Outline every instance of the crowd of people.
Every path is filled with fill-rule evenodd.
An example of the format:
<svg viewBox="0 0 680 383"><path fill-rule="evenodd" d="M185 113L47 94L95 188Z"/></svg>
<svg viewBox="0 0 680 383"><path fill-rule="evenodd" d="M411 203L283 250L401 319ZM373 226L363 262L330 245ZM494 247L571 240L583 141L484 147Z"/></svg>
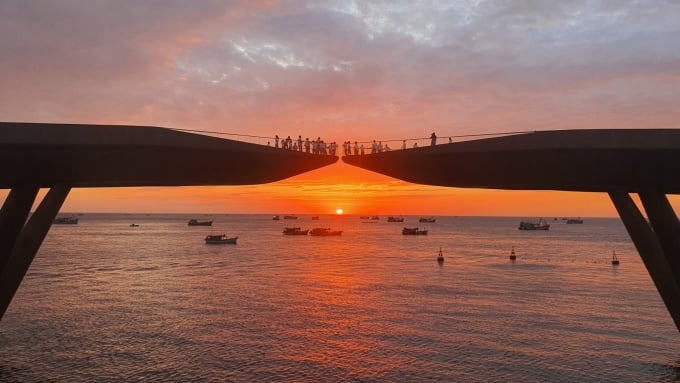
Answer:
<svg viewBox="0 0 680 383"><path fill-rule="evenodd" d="M310 141L308 137L303 140L300 134L297 139L292 139L290 135L282 140L277 134L274 138L274 147L289 150L304 152L319 155L330 155L335 156L337 152L338 144L334 142L327 143L319 137L315 140ZM346 141L342 143L343 151L343 155L347 156L352 155L364 155L366 150L364 144L357 141L352 142ZM371 154L386 152L392 151L387 143L383 146L382 141L373 140L369 150ZM431 142L431 146L436 146L437 135L433 132L430 137ZM401 148L404 151L407 147L407 141L403 140ZM413 148L418 148L417 140L413 145ZM449 136L449 144L453 141ZM270 141L266 145L271 146Z"/></svg>

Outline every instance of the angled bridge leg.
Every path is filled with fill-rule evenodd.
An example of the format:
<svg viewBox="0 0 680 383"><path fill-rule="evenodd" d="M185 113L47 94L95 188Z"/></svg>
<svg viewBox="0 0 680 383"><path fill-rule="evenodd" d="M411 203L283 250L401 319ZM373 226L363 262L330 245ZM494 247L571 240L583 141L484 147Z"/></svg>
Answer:
<svg viewBox="0 0 680 383"><path fill-rule="evenodd" d="M666 197L663 193L653 192L640 193L640 197L650 220L649 224L629 195L624 192L609 192L610 197L616 208L652 279L678 330L680 331L680 225L676 216Z"/></svg>
<svg viewBox="0 0 680 383"><path fill-rule="evenodd" d="M68 194L71 188L65 185L57 185L51 188L29 220L14 240L10 240L13 244L11 251L0 271L0 319L2 318L44 239L52 223ZM12 221L6 226L14 228L26 209L26 205L30 209L29 201L31 192L25 191L21 199L17 196L11 201L22 201L18 202L5 201L0 218ZM0 234L4 236L4 231Z"/></svg>

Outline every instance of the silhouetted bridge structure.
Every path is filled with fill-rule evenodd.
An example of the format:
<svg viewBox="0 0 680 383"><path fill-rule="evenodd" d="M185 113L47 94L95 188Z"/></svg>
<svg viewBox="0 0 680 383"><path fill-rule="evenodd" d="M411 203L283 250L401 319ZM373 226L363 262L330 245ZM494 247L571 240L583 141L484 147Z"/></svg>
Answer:
<svg viewBox="0 0 680 383"><path fill-rule="evenodd" d="M316 155L150 127L31 124L0 123L0 187L11 190L0 211L0 316L4 313L71 187L165 186L200 185L239 185L271 182L334 163L338 157ZM665 194L680 194L680 130L567 130L529 133L358 156L343 156L346 163L414 183L455 187L536 190L555 190L608 193L617 210L678 329L680 330L680 223ZM27 223L27 218L40 186L51 189ZM647 213L648 222L630 197L630 193L637 193Z"/></svg>
<svg viewBox="0 0 680 383"><path fill-rule="evenodd" d="M334 163L338 158L334 156L323 156L154 127L130 126L17 123L0 123L0 189L11 189L0 211L0 318L3 316L68 193L74 187L177 186L202 185L241 185L273 182ZM29 213L40 188L50 189L29 219Z"/></svg>

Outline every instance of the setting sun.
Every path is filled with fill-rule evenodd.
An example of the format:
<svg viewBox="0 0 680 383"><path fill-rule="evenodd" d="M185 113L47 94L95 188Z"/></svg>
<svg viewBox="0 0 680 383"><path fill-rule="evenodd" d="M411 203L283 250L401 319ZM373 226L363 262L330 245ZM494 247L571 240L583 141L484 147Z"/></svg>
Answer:
<svg viewBox="0 0 680 383"><path fill-rule="evenodd" d="M343 214L343 209L339 208L336 210L336 214L339 215Z"/></svg>

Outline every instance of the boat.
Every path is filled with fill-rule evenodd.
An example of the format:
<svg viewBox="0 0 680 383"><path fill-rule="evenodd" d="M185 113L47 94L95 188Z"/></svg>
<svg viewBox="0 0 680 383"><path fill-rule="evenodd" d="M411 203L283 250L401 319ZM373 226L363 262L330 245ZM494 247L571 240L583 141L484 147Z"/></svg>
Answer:
<svg viewBox="0 0 680 383"><path fill-rule="evenodd" d="M131 227L139 227L139 224L132 223L128 226Z"/></svg>
<svg viewBox="0 0 680 383"><path fill-rule="evenodd" d="M399 217L389 216L387 220L387 222L403 222L404 220L404 218L403 217Z"/></svg>
<svg viewBox="0 0 680 383"><path fill-rule="evenodd" d="M549 230L550 226L546 221L541 218L538 222L528 222L524 221L520 222L518 229L521 230Z"/></svg>
<svg viewBox="0 0 680 383"><path fill-rule="evenodd" d="M238 237L227 237L227 235L226 234L222 234L214 235L206 235L205 240L206 244L236 244Z"/></svg>
<svg viewBox="0 0 680 383"><path fill-rule="evenodd" d="M312 216L311 219L314 220L319 220L319 216Z"/></svg>
<svg viewBox="0 0 680 383"><path fill-rule="evenodd" d="M438 263L442 263L444 262L444 258L443 253L441 247L440 247L438 255L437 260Z"/></svg>
<svg viewBox="0 0 680 383"><path fill-rule="evenodd" d="M509 259L513 261L516 260L516 256L514 248L514 245L511 250L511 255L510 253Z"/></svg>
<svg viewBox="0 0 680 383"><path fill-rule="evenodd" d="M303 230L299 227L288 227L284 228L283 233L285 235L307 235L309 231L310 230Z"/></svg>
<svg viewBox="0 0 680 383"><path fill-rule="evenodd" d="M332 230L329 228L313 228L309 233L310 235L315 236L339 236L343 233L342 232L341 230Z"/></svg>
<svg viewBox="0 0 680 383"><path fill-rule="evenodd" d="M368 216L360 216L359 218L363 220L366 220L371 218Z"/></svg>
<svg viewBox="0 0 680 383"><path fill-rule="evenodd" d="M78 224L79 219L75 217L58 217L53 220L53 224Z"/></svg>
<svg viewBox="0 0 680 383"><path fill-rule="evenodd" d="M436 221L436 219L432 217L421 217L419 220L420 223L435 223Z"/></svg>
<svg viewBox="0 0 680 383"><path fill-rule="evenodd" d="M276 215L271 219L276 220L280 220L280 217L277 215Z"/></svg>
<svg viewBox="0 0 680 383"><path fill-rule="evenodd" d="M619 261L616 255L615 251L613 251L612 255L612 259L611 264L614 265L619 265Z"/></svg>
<svg viewBox="0 0 680 383"><path fill-rule="evenodd" d="M428 230L419 230L419 228L418 227L414 228L408 228L404 227L402 231L402 234L405 235L426 235L428 234Z"/></svg>
<svg viewBox="0 0 680 383"><path fill-rule="evenodd" d="M371 216L371 220L378 220L380 219L379 216Z"/></svg>
<svg viewBox="0 0 680 383"><path fill-rule="evenodd" d="M579 218L580 219L568 219L566 220L566 224L583 224L583 220Z"/></svg>
<svg viewBox="0 0 680 383"><path fill-rule="evenodd" d="M298 219L298 217L293 215L285 215L283 218L283 219L288 220L294 219Z"/></svg>
<svg viewBox="0 0 680 383"><path fill-rule="evenodd" d="M212 220L208 221L199 221L195 219L190 219L188 222L188 226L212 226L213 221Z"/></svg>

